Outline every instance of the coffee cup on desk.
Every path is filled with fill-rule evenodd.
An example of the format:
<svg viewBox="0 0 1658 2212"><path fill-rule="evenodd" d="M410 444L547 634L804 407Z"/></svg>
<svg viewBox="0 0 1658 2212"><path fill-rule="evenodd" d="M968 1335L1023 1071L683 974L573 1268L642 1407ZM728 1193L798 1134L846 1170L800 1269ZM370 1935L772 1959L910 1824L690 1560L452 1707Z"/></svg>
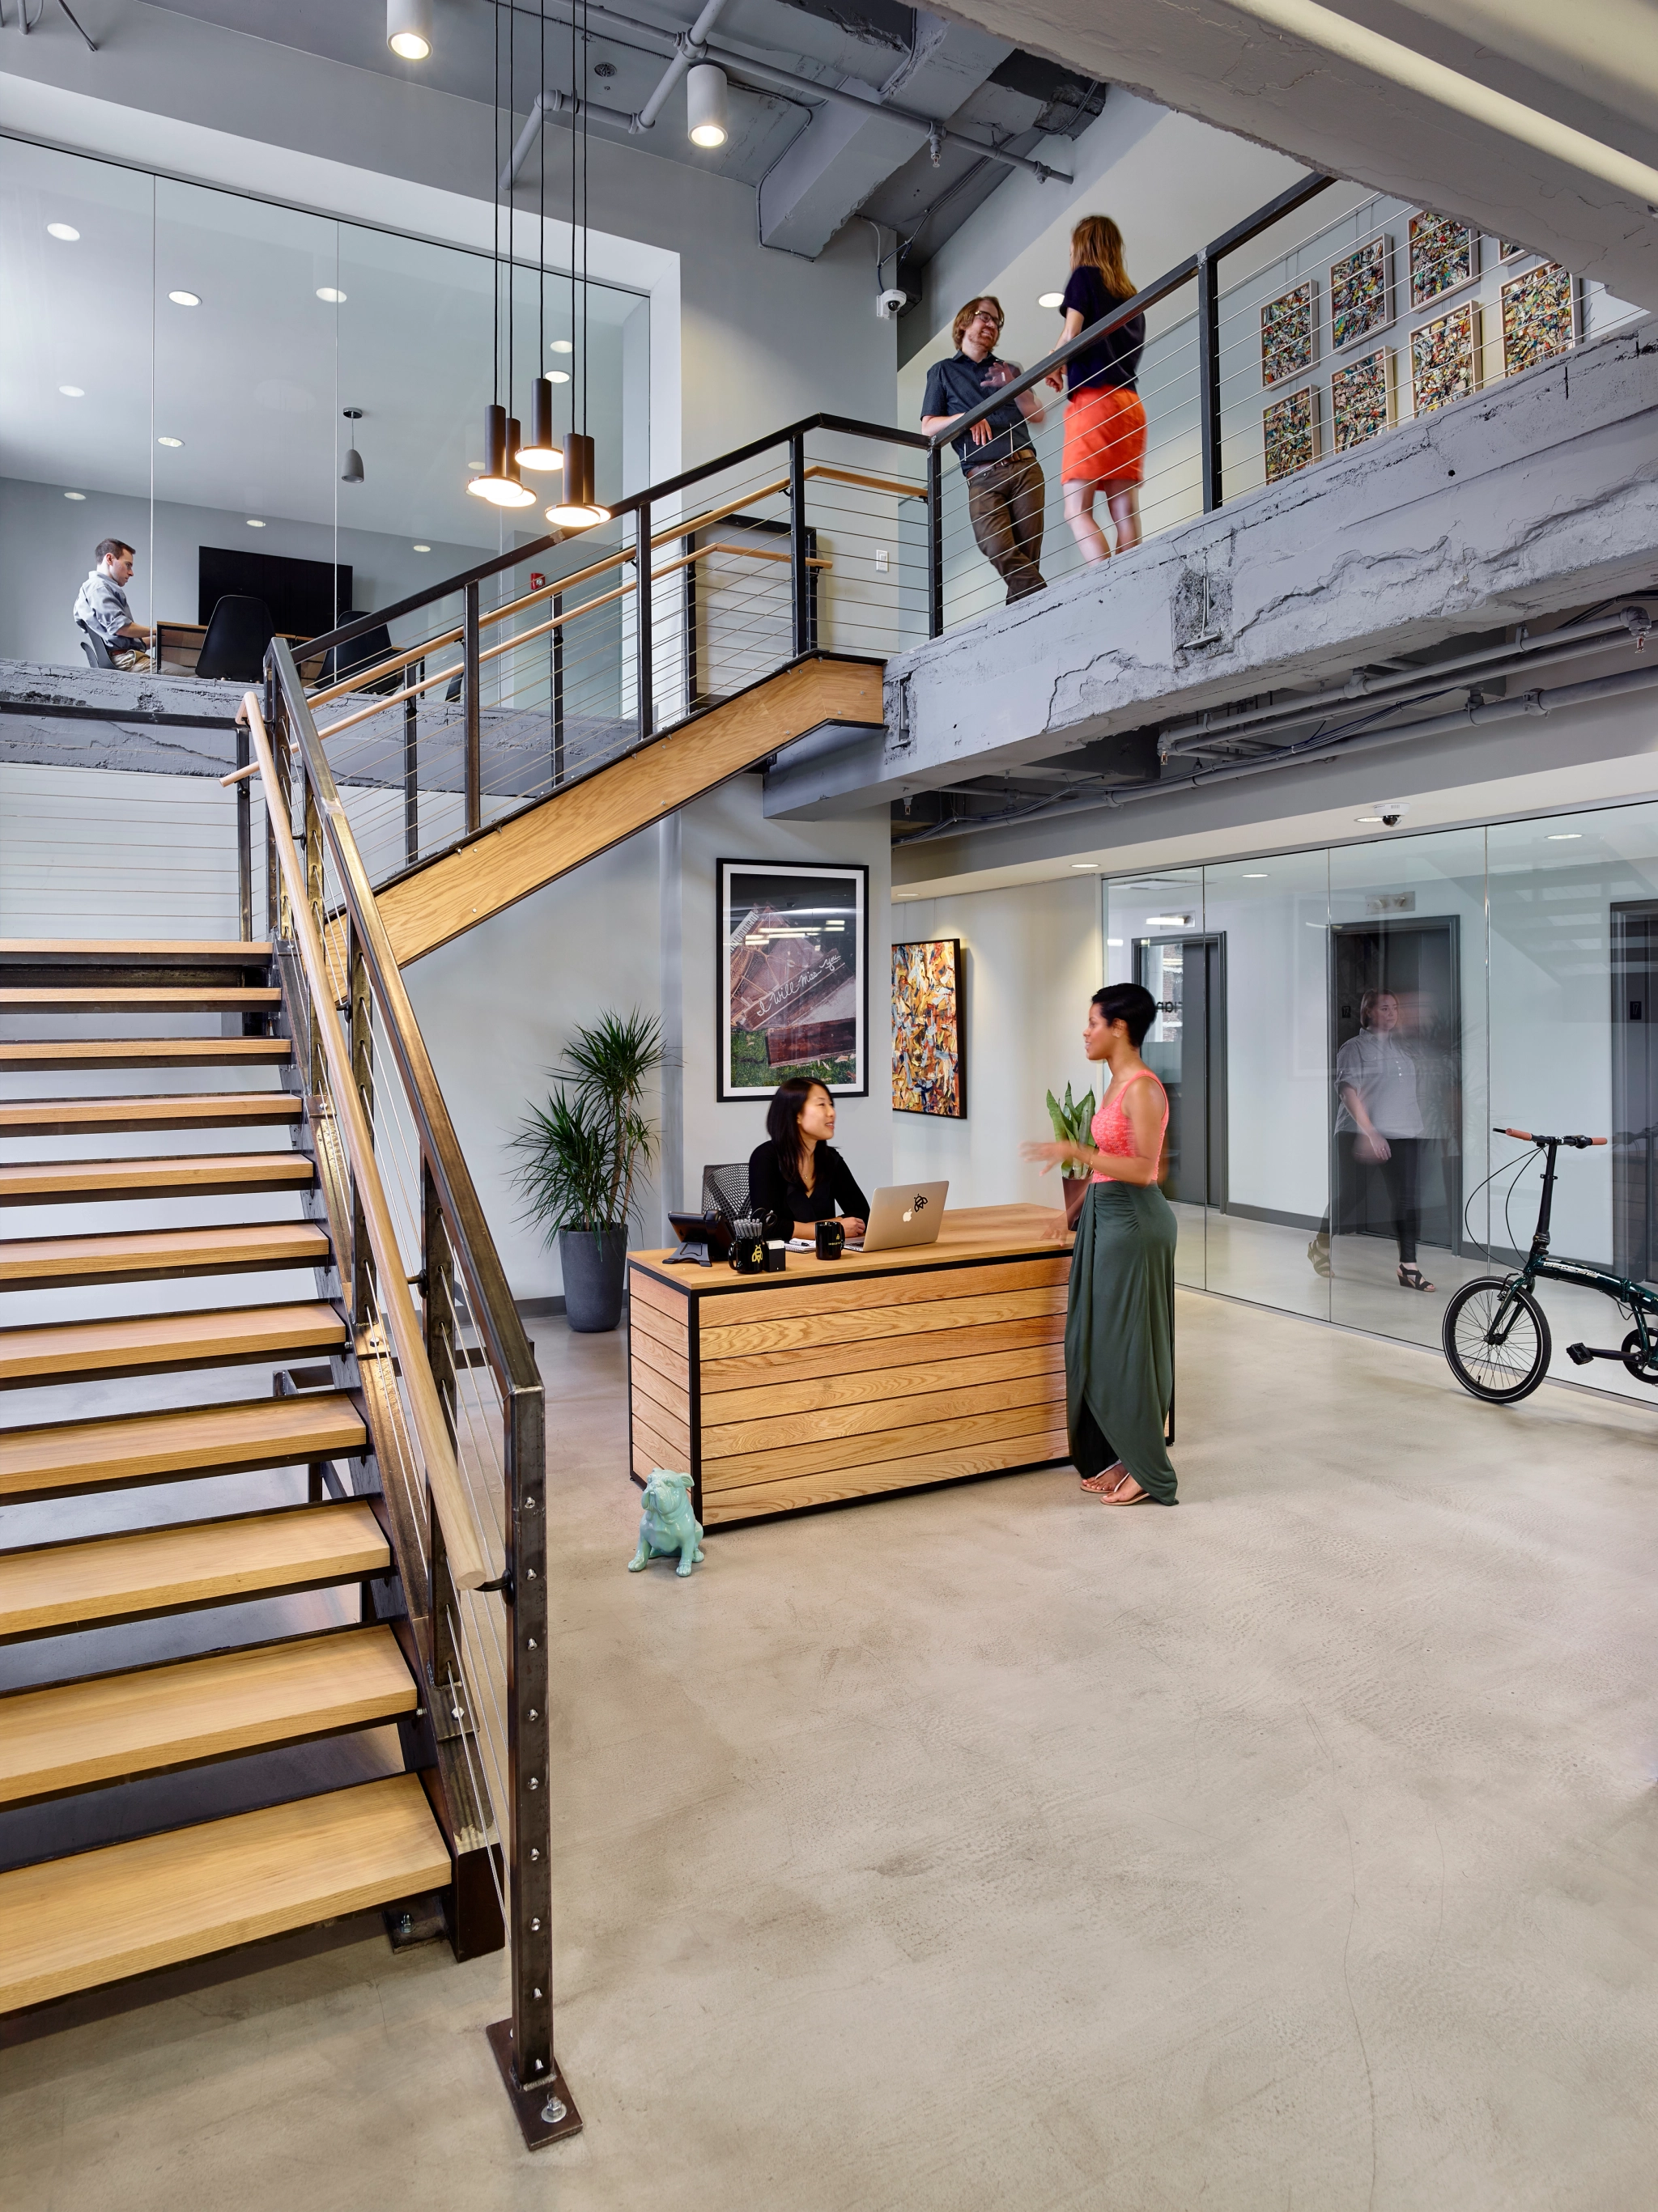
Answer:
<svg viewBox="0 0 1658 2212"><path fill-rule="evenodd" d="M842 1256L845 1243L844 1230L839 1219L819 1219L815 1224L815 1241L816 1256L820 1260L838 1260Z"/></svg>

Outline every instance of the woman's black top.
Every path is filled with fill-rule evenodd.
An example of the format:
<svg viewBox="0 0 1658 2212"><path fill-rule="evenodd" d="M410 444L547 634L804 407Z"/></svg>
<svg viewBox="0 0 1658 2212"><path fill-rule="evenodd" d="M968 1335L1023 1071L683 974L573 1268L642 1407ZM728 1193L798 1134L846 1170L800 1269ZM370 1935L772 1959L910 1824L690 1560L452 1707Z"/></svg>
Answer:
<svg viewBox="0 0 1658 2212"><path fill-rule="evenodd" d="M1070 392L1105 388L1134 390L1145 337L1145 317L1138 313L1105 337L1072 356L1065 366ZM1074 309L1081 314L1084 331L1124 303L1109 288L1101 271L1091 264L1082 264L1072 270L1063 297L1062 313Z"/></svg>
<svg viewBox="0 0 1658 2212"><path fill-rule="evenodd" d="M773 1231L792 1236L793 1224L834 1218L838 1212L868 1220L869 1202L841 1155L830 1145L820 1141L814 1155L814 1186L808 1194L794 1168L785 1170L776 1145L768 1139L753 1151L749 1164L750 1197L757 1213L764 1217Z"/></svg>

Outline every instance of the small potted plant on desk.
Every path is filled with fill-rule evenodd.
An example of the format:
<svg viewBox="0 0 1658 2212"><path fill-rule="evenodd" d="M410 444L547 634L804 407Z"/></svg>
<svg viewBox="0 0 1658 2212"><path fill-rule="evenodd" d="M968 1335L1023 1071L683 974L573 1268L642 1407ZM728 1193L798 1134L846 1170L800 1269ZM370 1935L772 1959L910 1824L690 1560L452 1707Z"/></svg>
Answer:
<svg viewBox="0 0 1658 2212"><path fill-rule="evenodd" d="M567 1066L553 1072L554 1088L543 1106L532 1107L511 1139L522 1158L515 1175L530 1219L540 1225L549 1245L557 1238L569 1325L578 1333L614 1330L622 1315L629 1223L637 1212L637 1188L654 1153L657 1133L643 1110L646 1085L666 1061L659 1021L637 1012L626 1016L604 1014L594 1025L576 1029L567 1051Z"/></svg>
<svg viewBox="0 0 1658 2212"><path fill-rule="evenodd" d="M1088 1170L1082 1163L1080 1147L1091 1143L1091 1126L1095 1110L1094 1093L1091 1089L1079 1100L1075 1100L1068 1080L1063 1105L1050 1090L1046 1094L1046 1103L1057 1142L1076 1144L1079 1148L1078 1159L1062 1169L1062 1186L1068 1229L1076 1230L1090 1178Z"/></svg>

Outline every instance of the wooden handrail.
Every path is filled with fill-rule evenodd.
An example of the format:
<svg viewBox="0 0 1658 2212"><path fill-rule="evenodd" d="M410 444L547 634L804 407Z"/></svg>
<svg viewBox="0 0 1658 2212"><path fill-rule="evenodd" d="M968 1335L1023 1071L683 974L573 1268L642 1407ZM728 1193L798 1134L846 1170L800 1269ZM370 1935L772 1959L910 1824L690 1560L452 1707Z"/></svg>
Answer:
<svg viewBox="0 0 1658 2212"><path fill-rule="evenodd" d="M462 1483L436 1382L433 1378L374 1152L372 1138L338 1019L324 952L310 905L305 872L296 851L258 696L250 690L242 703L265 786L267 818L288 893L296 936L327 1066L336 1122L345 1146L372 1252L381 1305L402 1377L435 1510L439 1516L448 1565L458 1588L478 1590L491 1577L470 1499Z"/></svg>

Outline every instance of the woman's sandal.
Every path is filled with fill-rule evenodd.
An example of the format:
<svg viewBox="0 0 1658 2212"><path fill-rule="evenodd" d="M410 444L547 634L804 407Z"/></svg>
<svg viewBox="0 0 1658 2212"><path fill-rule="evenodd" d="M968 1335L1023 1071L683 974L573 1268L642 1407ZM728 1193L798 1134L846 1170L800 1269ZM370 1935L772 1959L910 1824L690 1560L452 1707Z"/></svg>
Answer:
<svg viewBox="0 0 1658 2212"><path fill-rule="evenodd" d="M1125 1506L1153 1502L1149 1492L1137 1485L1132 1495L1125 1494L1128 1486L1135 1483L1135 1477L1125 1472L1118 1484L1110 1491L1103 1494L1103 1502L1110 1505Z"/></svg>
<svg viewBox="0 0 1658 2212"><path fill-rule="evenodd" d="M1417 1291L1432 1292L1436 1285L1423 1277L1419 1267L1413 1263L1400 1263L1398 1271L1398 1278L1400 1286Z"/></svg>
<svg viewBox="0 0 1658 2212"><path fill-rule="evenodd" d="M1106 1498L1126 1476L1127 1471L1119 1461L1093 1476L1082 1479L1081 1487L1085 1493Z"/></svg>

